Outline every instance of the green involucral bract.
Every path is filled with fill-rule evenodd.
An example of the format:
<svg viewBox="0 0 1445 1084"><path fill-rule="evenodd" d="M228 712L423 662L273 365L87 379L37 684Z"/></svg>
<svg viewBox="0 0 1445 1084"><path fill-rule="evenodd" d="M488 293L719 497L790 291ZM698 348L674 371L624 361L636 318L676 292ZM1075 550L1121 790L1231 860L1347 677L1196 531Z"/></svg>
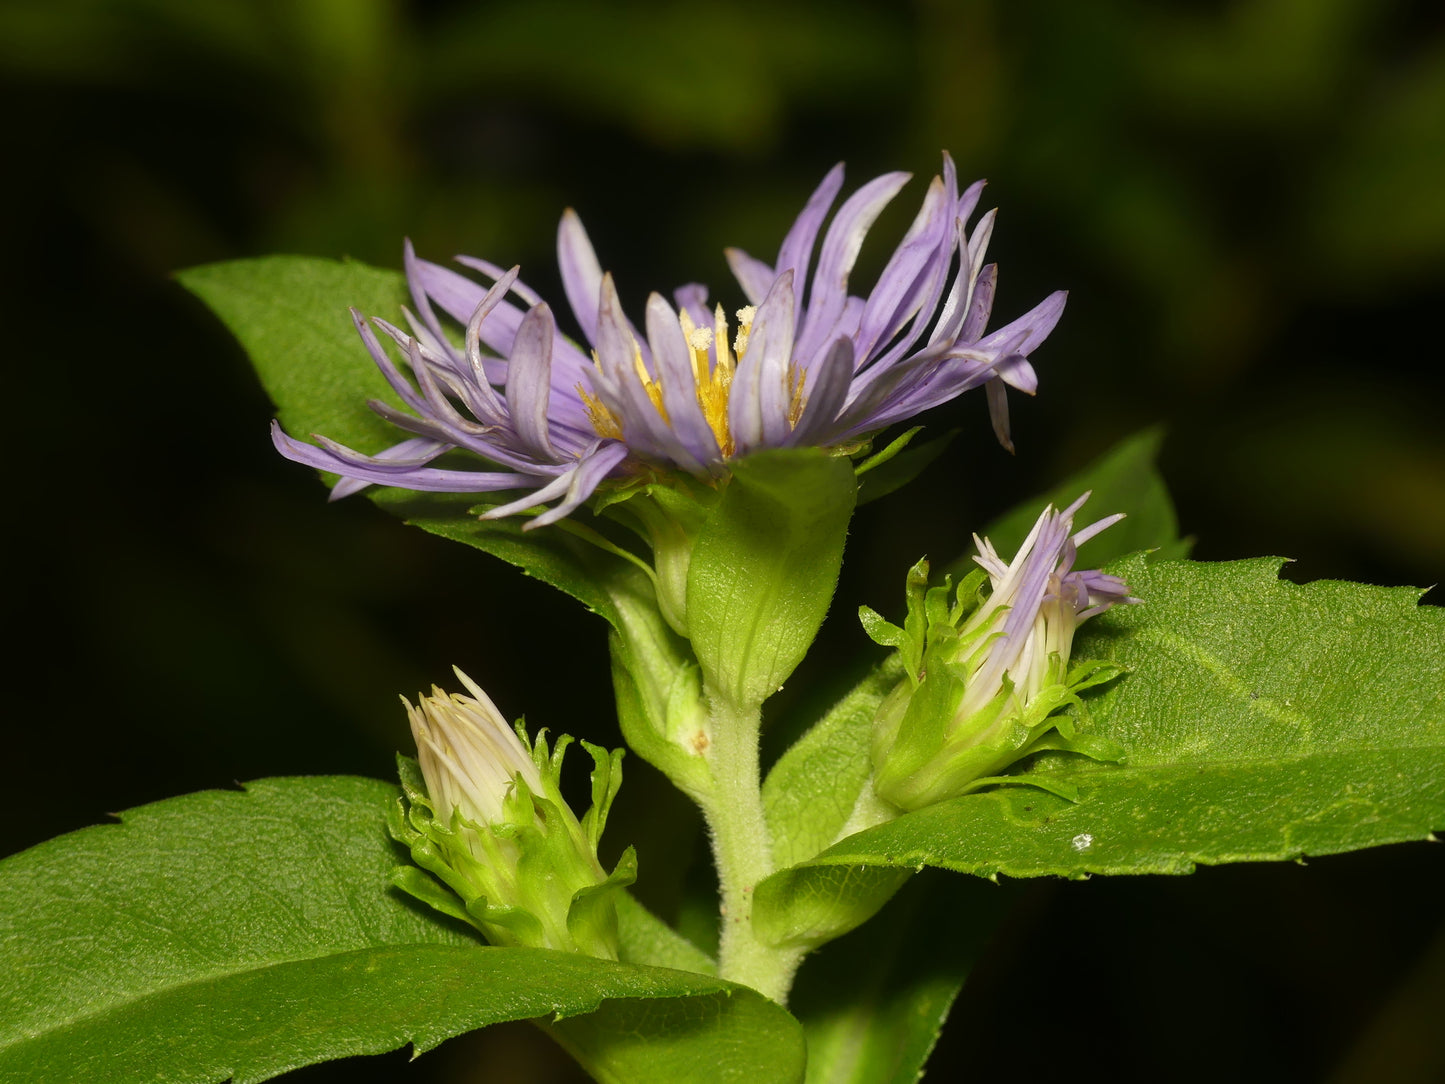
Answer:
<svg viewBox="0 0 1445 1084"><path fill-rule="evenodd" d="M907 614L903 628L891 624L865 606L859 613L866 631L879 644L896 648L907 672L878 709L873 734L874 788L879 796L903 810L917 809L1000 780L997 774L1024 756L1046 748L1080 753L1096 759L1120 761L1124 751L1116 744L1078 730L1072 717L1058 712L1066 707L1084 711L1078 692L1116 677L1120 668L1104 663L1081 661L1070 667L1068 657L1057 651L1048 652L1041 676L1027 689L1019 689L1010 674L1003 675L992 695L970 710L967 696L992 646L999 638L998 623L982 613L988 576L981 570L972 571L955 588L949 576L941 586L928 588L928 561L920 561L907 576Z"/></svg>
<svg viewBox="0 0 1445 1084"><path fill-rule="evenodd" d="M440 911L475 926L495 945L560 949L608 959L618 958L616 892L635 881L636 860L630 847L609 876L600 865L596 851L608 810L621 782L621 750L610 752L583 741L582 745L593 758L592 804L580 822L573 816L558 788L561 763L570 738L562 735L550 752L543 731L528 748L542 780L539 793L518 772L513 778L498 819L484 823L454 808L449 818L438 814L439 802L416 760L398 757L403 792L389 814L390 834L409 849L417 867L400 867L393 872L393 884ZM525 732L519 723L517 733L526 744Z"/></svg>

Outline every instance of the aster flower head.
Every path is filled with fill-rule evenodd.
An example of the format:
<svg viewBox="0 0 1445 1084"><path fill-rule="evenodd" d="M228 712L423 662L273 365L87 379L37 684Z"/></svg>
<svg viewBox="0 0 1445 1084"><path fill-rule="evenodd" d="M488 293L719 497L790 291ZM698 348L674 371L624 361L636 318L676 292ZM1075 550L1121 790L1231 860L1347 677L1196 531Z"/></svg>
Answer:
<svg viewBox="0 0 1445 1084"><path fill-rule="evenodd" d="M1001 559L989 541L975 537L979 566L954 589L951 582L929 590L927 562L920 562L909 574L908 617L902 630L865 607L861 617L876 641L899 648L907 675L879 709L874 730L875 789L884 798L907 810L952 797L981 785L1020 757L1047 748L1065 749L1104 759L1117 759L1122 751L1090 735L1077 733L1069 717L1055 713L1068 705L1080 705L1079 691L1117 676L1115 666L1094 662L1070 663L1074 634L1081 623L1116 604L1137 602L1121 579L1096 570L1074 570L1077 547L1124 517L1118 513L1073 532L1073 518L1088 494L1061 511L1046 507L1011 563Z"/></svg>
<svg viewBox="0 0 1445 1084"><path fill-rule="evenodd" d="M909 176L892 172L864 184L828 218L844 184L841 164L827 174L788 232L772 265L733 248L726 255L747 305L735 308L710 301L707 288L694 283L647 299L641 329L629 320L575 212L562 215L557 248L564 293L583 340L575 343L560 332L552 308L511 271L469 256L457 261L490 281L490 287L405 251L405 269L414 306L405 329L352 312L360 336L405 409L374 401L371 408L411 436L376 455L361 454L316 434L309 445L273 426L273 441L286 457L342 476L332 495L341 497L372 484L450 492L526 491L486 514L495 518L550 504L530 525L548 524L568 515L604 484L670 470L711 481L727 476L730 461L762 449L855 446L883 429L983 384L999 439L1009 445L1005 384L1032 394L1038 383L1027 356L1057 324L1066 296L1060 291L1005 328L986 333L996 282L996 266L983 263L995 212L968 228L983 182L959 192L954 166L945 154L942 175L934 178L912 224L866 297L851 293L850 276L866 233ZM476 454L487 469L455 469L432 464L455 448ZM383 347L383 337L398 346L405 368ZM443 316L465 331L449 334Z"/></svg>
<svg viewBox="0 0 1445 1084"><path fill-rule="evenodd" d="M594 760L592 807L579 822L562 796L557 785L564 753L571 739L564 736L549 750L543 731L530 741L522 725L508 726L489 697L460 670L455 672L472 695L448 694L438 687L414 705L404 699L418 753L417 761L401 759L404 796L393 810L389 827L394 837L408 846L417 865L395 871L396 884L439 910L476 926L494 944L551 948L616 958L615 906L609 892L632 881L636 866L630 848L610 877L603 869L596 854L607 811L621 782L620 754L582 743Z"/></svg>

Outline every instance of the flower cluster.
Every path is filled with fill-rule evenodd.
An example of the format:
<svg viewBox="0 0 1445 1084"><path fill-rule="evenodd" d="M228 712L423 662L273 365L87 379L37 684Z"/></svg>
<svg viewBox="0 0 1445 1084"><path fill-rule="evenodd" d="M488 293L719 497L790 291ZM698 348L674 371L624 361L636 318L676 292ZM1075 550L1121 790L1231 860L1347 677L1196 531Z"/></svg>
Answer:
<svg viewBox="0 0 1445 1084"><path fill-rule="evenodd" d="M412 436L376 455L362 454L319 435L304 444L273 425L273 441L284 456L342 476L332 495L341 497L371 484L455 492L527 491L487 514L498 518L553 502L533 523L559 520L585 502L603 481L660 469L719 479L731 460L757 450L801 446L844 447L983 384L998 438L1009 446L1005 384L1032 395L1038 383L1027 356L1053 329L1064 307L1065 293L1055 292L1022 318L988 334L997 268L983 263L995 212L966 229L981 193L982 181L959 193L953 162L945 155L942 175L933 179L917 215L866 298L850 292L850 276L864 237L909 176L894 172L869 181L844 201L823 229L844 182L841 164L828 173L788 232L772 265L735 249L726 254L748 304L730 317L698 283L647 298L642 332L625 317L611 275L604 274L579 218L568 210L558 230L558 259L565 293L585 346L564 337L548 304L509 271L483 260L460 256L458 262L491 280L490 287L405 251L405 269L415 310L406 313L409 330L352 312L360 337L406 410L373 400L371 408ZM456 469L431 465L454 448L477 454L494 470ZM376 331L399 346L411 376L389 355ZM457 346L437 310L465 328Z"/></svg>
<svg viewBox="0 0 1445 1084"><path fill-rule="evenodd" d="M927 588L928 565L921 561L909 574L907 619L901 629L864 607L864 626L876 641L899 649L907 675L879 709L874 732L875 788L880 796L903 809L912 809L964 793L990 778L1020 757L1044 748L1061 748L1097 757L1117 757L1119 751L1075 731L1068 717L1055 712L1078 701L1078 691L1117 676L1117 668L1099 662L1070 663L1074 634L1080 623L1116 604L1137 602L1121 579L1099 571L1073 569L1078 546L1124 517L1114 514L1074 533L1072 518L1087 498L1088 493L1061 511L1046 507L1010 564L1001 559L988 541L975 536L980 568L954 586Z"/></svg>
<svg viewBox="0 0 1445 1084"><path fill-rule="evenodd" d="M616 915L611 891L632 882L636 867L630 848L610 877L597 859L597 847L609 807L621 782L620 756L583 742L594 761L592 806L579 823L560 793L558 782L564 752L571 739L564 736L549 751L543 731L530 743L521 725L509 728L488 696L460 670L455 671L472 695L445 694L440 688L406 706L418 752L417 762L401 759L404 795L393 810L390 825L392 836L409 847L414 861L437 880L410 866L394 872L397 885L445 913L477 926L493 944L551 948L616 959Z"/></svg>

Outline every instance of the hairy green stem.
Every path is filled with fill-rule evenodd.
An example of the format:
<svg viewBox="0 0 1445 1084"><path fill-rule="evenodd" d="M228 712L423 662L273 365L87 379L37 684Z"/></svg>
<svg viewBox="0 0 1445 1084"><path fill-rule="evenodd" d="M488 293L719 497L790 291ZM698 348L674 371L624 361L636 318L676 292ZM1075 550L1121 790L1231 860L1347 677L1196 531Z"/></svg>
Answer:
<svg viewBox="0 0 1445 1084"><path fill-rule="evenodd" d="M759 758L760 707L737 708L724 698L711 696L711 747L708 752L714 785L701 804L709 829L721 894L720 976L750 986L782 1005L802 954L770 947L757 938L752 925L753 889L774 869L770 833L763 813Z"/></svg>

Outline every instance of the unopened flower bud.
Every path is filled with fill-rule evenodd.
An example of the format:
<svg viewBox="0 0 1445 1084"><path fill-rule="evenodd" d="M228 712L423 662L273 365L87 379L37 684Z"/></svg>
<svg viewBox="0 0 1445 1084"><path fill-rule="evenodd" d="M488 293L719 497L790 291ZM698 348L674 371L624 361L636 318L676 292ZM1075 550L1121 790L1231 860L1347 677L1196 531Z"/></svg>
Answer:
<svg viewBox="0 0 1445 1084"><path fill-rule="evenodd" d="M979 566L954 589L951 583L928 589L926 561L909 572L908 617L900 629L865 607L861 617L874 640L900 649L907 675L882 704L874 722L874 788L882 798L904 809L914 809L973 790L1025 755L1046 748L1064 749L1103 759L1119 759L1123 750L1096 736L1078 733L1061 708L1080 704L1079 691L1117 676L1118 668L1099 662L1069 663L1077 625L1117 603L1135 603L1123 581L1101 572L1072 570L1078 546L1123 517L1114 515L1072 534L1072 516L1089 494L1062 511L1046 508L1011 564L1002 561L987 540L976 539Z"/></svg>
<svg viewBox="0 0 1445 1084"><path fill-rule="evenodd" d="M447 694L438 687L414 706L405 701L418 751L418 760L400 759L404 797L398 799L390 824L393 836L408 847L417 866L395 870L394 883L437 909L476 926L493 944L551 948L616 959L617 953L614 891L633 881L636 861L630 847L610 876L598 861L597 846L609 806L621 783L620 751L611 753L583 741L596 766L592 774L592 806L579 822L557 788L561 765L570 737L560 737L550 751L543 730L530 742L522 725L508 726L488 696L460 670L455 671L472 695Z"/></svg>

